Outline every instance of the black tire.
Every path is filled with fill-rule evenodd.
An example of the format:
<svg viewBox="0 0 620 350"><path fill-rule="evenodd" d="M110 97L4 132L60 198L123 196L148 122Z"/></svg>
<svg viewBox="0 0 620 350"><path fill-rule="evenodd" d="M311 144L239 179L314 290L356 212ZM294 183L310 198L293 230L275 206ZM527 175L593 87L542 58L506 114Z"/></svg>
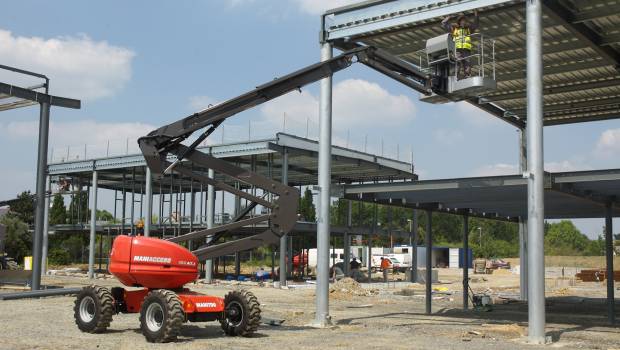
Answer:
<svg viewBox="0 0 620 350"><path fill-rule="evenodd" d="M159 343L175 341L185 320L185 316L181 302L176 294L169 290L160 289L151 291L145 298L141 308L140 317L140 323L142 332L148 342Z"/></svg>
<svg viewBox="0 0 620 350"><path fill-rule="evenodd" d="M225 313L224 318L220 319L221 326L225 333L230 336L251 336L258 328L261 318L261 314L260 305L255 295L249 291L243 290L236 290L228 293L224 298L225 308Z"/></svg>
<svg viewBox="0 0 620 350"><path fill-rule="evenodd" d="M78 294L74 306L74 314L75 322L81 331L89 333L100 333L105 331L109 326L114 313L114 300L110 291L106 288L94 285L84 287Z"/></svg>

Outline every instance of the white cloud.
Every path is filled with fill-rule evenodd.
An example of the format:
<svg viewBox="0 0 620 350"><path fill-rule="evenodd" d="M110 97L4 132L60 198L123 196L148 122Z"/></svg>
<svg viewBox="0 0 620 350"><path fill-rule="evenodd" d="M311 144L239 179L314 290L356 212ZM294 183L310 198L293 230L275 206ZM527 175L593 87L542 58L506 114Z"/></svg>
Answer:
<svg viewBox="0 0 620 350"><path fill-rule="evenodd" d="M137 122L125 122L113 123L99 122L92 120L83 120L71 122L50 122L50 153L54 161L70 159L83 159L86 151L86 158L101 157L108 155L117 155L127 153L138 153L137 139L155 129L153 125ZM0 137L7 138L16 141L36 140L38 136L38 122L33 121L25 122L11 122L4 124L0 124Z"/></svg>
<svg viewBox="0 0 620 350"><path fill-rule="evenodd" d="M604 158L608 158L620 154L620 129L608 129L602 133L597 142L595 150L595 155Z"/></svg>
<svg viewBox="0 0 620 350"><path fill-rule="evenodd" d="M413 119L416 109L412 100L404 95L394 95L377 84L359 79L349 79L335 84L333 91L333 124L336 131L344 131L362 127L368 127L375 128L383 126L399 126L404 125ZM287 124L287 130L295 124L305 130L308 119L313 125L318 119L319 98L305 90L300 93L294 92L288 94L268 103L262 107L261 112L267 120L278 126L282 126L283 116L286 112Z"/></svg>
<svg viewBox="0 0 620 350"><path fill-rule="evenodd" d="M16 36L9 31L0 29L0 56L3 64L29 70L47 75L50 79L50 90L52 94L85 100L92 100L113 95L122 88L131 79L131 63L134 56L134 52L126 48L111 45L105 41L96 41L85 35L50 38ZM13 73L2 72L0 76L3 80L24 86L33 84L42 80L26 79Z"/></svg>
<svg viewBox="0 0 620 350"><path fill-rule="evenodd" d="M327 10L336 8L361 2L360 0L295 0L298 4L301 10L307 14L316 15L321 14Z"/></svg>

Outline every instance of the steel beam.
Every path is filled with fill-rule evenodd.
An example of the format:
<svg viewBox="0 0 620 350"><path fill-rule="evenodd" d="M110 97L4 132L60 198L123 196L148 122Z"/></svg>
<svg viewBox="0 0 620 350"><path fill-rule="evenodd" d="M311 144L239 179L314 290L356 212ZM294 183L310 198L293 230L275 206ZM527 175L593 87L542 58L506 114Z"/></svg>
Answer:
<svg viewBox="0 0 620 350"><path fill-rule="evenodd" d="M591 10L581 11L576 13L572 16L571 23L580 23L608 17L615 16L620 12L620 5L616 4L605 4L605 6L597 7Z"/></svg>
<svg viewBox="0 0 620 350"><path fill-rule="evenodd" d="M571 110L589 108L593 107L614 106L620 106L620 97L606 97L602 98L598 97L574 101L563 101L559 103L545 105L544 113L557 112L570 112ZM520 115L525 115L526 111L526 107L522 109L514 109L510 112ZM573 112L574 113L581 113L579 112Z"/></svg>
<svg viewBox="0 0 620 350"><path fill-rule="evenodd" d="M94 279L95 248L96 238L96 218L97 206L98 184L98 173L95 169L92 173L91 197L91 201L90 208L91 212L90 223L89 251L88 274L89 279Z"/></svg>
<svg viewBox="0 0 620 350"><path fill-rule="evenodd" d="M510 46L506 49L499 48L496 46L495 50L496 64L505 63L516 60L524 60L525 62L526 56L525 47L518 47ZM543 49L543 55L551 55L573 50L582 50L586 48L577 40L570 40L557 43L551 42L547 42Z"/></svg>
<svg viewBox="0 0 620 350"><path fill-rule="evenodd" d="M74 109L81 109L81 102L78 100L50 95L32 90L4 83L0 83L0 94L3 94L22 99L37 102L43 105L52 106L50 105Z"/></svg>
<svg viewBox="0 0 620 350"><path fill-rule="evenodd" d="M602 68L611 65L608 62L599 58L594 58L588 61L558 62L556 59L543 69L546 77L557 74L561 74L569 72L577 72L585 70ZM497 72L497 81L504 83L515 80L523 80L526 76L526 71L518 70L520 71L502 72Z"/></svg>
<svg viewBox="0 0 620 350"><path fill-rule="evenodd" d="M425 284L425 313L429 316L432 312L432 211L427 210L426 235L425 243L426 247L426 264L425 269L426 273Z"/></svg>
<svg viewBox="0 0 620 350"><path fill-rule="evenodd" d="M36 290L23 292L9 293L0 293L0 300L13 300L31 298L35 298L55 296L70 295L74 295L79 293L83 288L53 288L55 289Z"/></svg>
<svg viewBox="0 0 620 350"><path fill-rule="evenodd" d="M616 33L617 34L610 34L602 36L600 40L599 45L604 46L608 46L619 43L620 41L620 34Z"/></svg>
<svg viewBox="0 0 620 350"><path fill-rule="evenodd" d="M346 38L363 37L366 33L378 31L397 34L399 30L408 24L418 22L424 22L455 13L470 11L478 8L510 4L510 0L477 0L479 1L455 2L447 2L434 6L421 6L420 1L365 1L355 5L328 11L323 16L330 16L329 21L324 21L322 31L326 32L327 39L331 41ZM440 25L436 21L432 24ZM418 28L414 27L410 28L414 30Z"/></svg>
<svg viewBox="0 0 620 350"><path fill-rule="evenodd" d="M543 89L542 40L542 0L529 0L526 2L527 64L527 119L528 203L528 320L528 339L530 343L541 344L546 342L545 327L545 284L544 275L545 271L544 258L544 176L543 160L544 156L543 147Z"/></svg>
<svg viewBox="0 0 620 350"><path fill-rule="evenodd" d="M287 246L288 234L285 234L280 237L279 244L279 274L280 286L283 287L287 285ZM288 180L289 162L288 151L285 147L282 154L282 166L281 181L283 185L288 186ZM289 255L288 259L293 259Z"/></svg>
<svg viewBox="0 0 620 350"><path fill-rule="evenodd" d="M578 38L582 41L589 44L590 47L606 61L613 65L617 69L620 64L620 54L611 47L601 46L602 41L602 37L589 27L587 25L576 20L576 16L559 2L555 0L542 0L542 4L545 9L545 14L555 22L561 25L569 31L571 35Z"/></svg>
<svg viewBox="0 0 620 350"><path fill-rule="evenodd" d="M525 128L525 123L521 120L517 118L513 117L507 117L505 111L498 107L490 103L480 103L479 99L473 98L465 101L492 115L498 118L503 121L508 123L518 128Z"/></svg>
<svg viewBox="0 0 620 350"><path fill-rule="evenodd" d="M39 134L38 147L37 173L36 180L36 199L35 222L35 228L33 244L33 269L31 289L36 290L40 289L41 270L42 262L42 256L43 234L44 226L46 187L47 160L48 154L49 121L50 109L50 104L44 101L40 106Z"/></svg>
<svg viewBox="0 0 620 350"><path fill-rule="evenodd" d="M593 112L592 115L585 116L573 115L562 116L546 117L544 123L545 126L552 126L568 124L572 124L588 122L597 121L616 119L620 118L620 112L613 111L615 112L598 114Z"/></svg>
<svg viewBox="0 0 620 350"><path fill-rule="evenodd" d="M605 212L605 245L606 259L607 305L608 320L611 325L615 325L615 307L614 284L614 267L613 262L614 258L613 233L613 218L612 205L611 202L607 204Z"/></svg>
<svg viewBox="0 0 620 350"><path fill-rule="evenodd" d="M556 94L561 94L569 92L582 91L586 91L594 89L604 88L616 86L620 84L620 78L610 78L606 77L598 80L585 82L586 83L570 83L566 84L562 83L544 87L543 92L545 96L548 96ZM525 88L521 91L487 95L481 98L481 103L505 101L509 100L522 99L526 99L526 92Z"/></svg>

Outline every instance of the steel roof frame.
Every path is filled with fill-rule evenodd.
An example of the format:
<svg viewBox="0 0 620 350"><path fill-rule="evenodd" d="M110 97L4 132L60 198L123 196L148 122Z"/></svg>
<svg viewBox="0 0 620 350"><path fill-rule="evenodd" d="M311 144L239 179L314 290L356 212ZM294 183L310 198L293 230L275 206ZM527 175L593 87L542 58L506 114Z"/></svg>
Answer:
<svg viewBox="0 0 620 350"><path fill-rule="evenodd" d="M324 37L339 48L345 43L358 41L383 48L404 58L413 60L413 54L420 48L425 37L442 32L438 21L445 15L462 12L466 13L474 9L481 9L482 26L498 40L496 48L498 91L468 102L519 128L525 128L525 49L523 28L516 31L511 22L505 20L505 16L524 20L523 11L525 7L523 0L463 0L430 2L418 0L401 0L397 1L369 1L328 11L324 15ZM620 96L620 74L617 70L620 66L620 35L609 29L620 23L620 3L614 4L592 1L578 5L568 1L543 0L544 29L544 40L543 57L545 65L545 107L549 106L553 114L545 113L545 126L620 118L620 113L601 113L598 103ZM557 106L560 100L584 100L593 101L577 113L571 107L564 111ZM581 96L588 90L593 94L599 94L598 98Z"/></svg>

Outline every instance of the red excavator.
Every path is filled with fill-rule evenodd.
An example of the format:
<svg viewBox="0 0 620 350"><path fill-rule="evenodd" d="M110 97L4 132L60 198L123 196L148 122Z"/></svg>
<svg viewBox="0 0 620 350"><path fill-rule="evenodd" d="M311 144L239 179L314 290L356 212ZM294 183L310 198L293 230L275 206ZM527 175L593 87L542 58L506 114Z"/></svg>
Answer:
<svg viewBox="0 0 620 350"><path fill-rule="evenodd" d="M110 289L94 285L84 287L75 300L74 317L79 329L89 333L103 332L108 328L115 313L139 313L142 332L149 342L166 342L175 340L184 322L219 321L226 334L246 336L256 331L260 322L261 312L257 299L250 291L238 290L229 292L223 299L191 291L183 286L198 279L198 262L212 258L279 242L280 237L290 232L297 220L299 193L297 189L203 153L196 149L224 120L231 116L319 80L348 67L356 60L424 94L441 93L431 86L437 86L427 73L423 73L419 68L376 48L359 46L328 60L307 67L258 87L252 91L182 119L152 132L138 141L147 165L158 179L174 172L248 200L248 204L229 223L216 227L192 232L165 240L138 236L120 236L115 239L110 255L109 271L123 284L133 289L118 287ZM206 175L205 169L211 169L223 175L263 190L264 195L259 197ZM219 242L227 233L244 226L260 224L267 221L266 229L261 233L241 239ZM268 209L268 214L246 217L258 204ZM183 144L194 132L206 128L188 147ZM191 251L179 244L205 242L195 250ZM266 200L268 192L273 195L274 201Z"/></svg>

